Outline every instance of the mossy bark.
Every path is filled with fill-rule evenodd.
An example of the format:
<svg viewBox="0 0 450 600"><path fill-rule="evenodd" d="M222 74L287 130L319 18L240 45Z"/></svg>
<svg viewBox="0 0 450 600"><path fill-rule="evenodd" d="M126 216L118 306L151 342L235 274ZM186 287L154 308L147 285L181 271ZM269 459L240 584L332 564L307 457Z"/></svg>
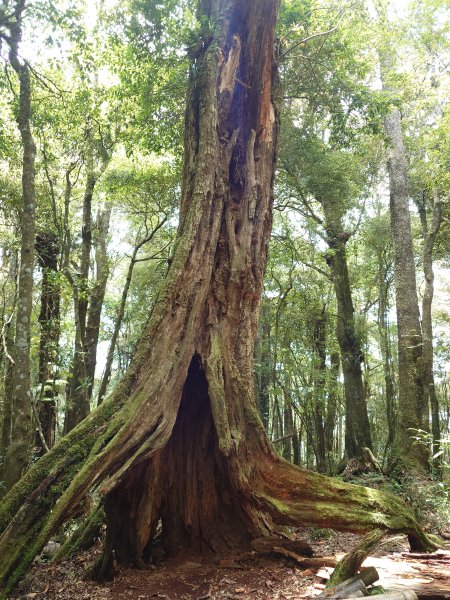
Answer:
<svg viewBox="0 0 450 600"><path fill-rule="evenodd" d="M69 517L92 488L103 494L107 523L107 547L99 568L101 576L110 573L110 556L139 565L149 552L158 521L162 521L164 546L172 554L187 549L208 552L249 545L250 539L271 533L279 525L319 526L361 532L376 528L407 533L427 548L430 544L402 501L376 491L338 482L293 466L276 455L263 428L254 397L253 360L261 289L271 226L274 167L278 126L273 84L276 79L274 56L274 28L277 10L277 0L224 0L219 8L216 2L201 2L211 28L202 32L200 48L195 51L190 81L186 125L186 158L178 235L173 260L130 369L113 394L44 456L9 493L0 507L0 582L4 598L51 535Z"/></svg>
<svg viewBox="0 0 450 600"><path fill-rule="evenodd" d="M102 505L96 505L87 518L82 521L82 522L68 539L64 543L55 555L53 559L57 561L63 558L70 557L79 551L89 549L94 543L105 523L105 513Z"/></svg>
<svg viewBox="0 0 450 600"><path fill-rule="evenodd" d="M22 171L22 203L20 223L21 234L20 260L17 305L13 376L13 402L11 420L11 443L7 450L2 472L5 488L9 489L18 481L27 465L29 448L31 439L31 374L30 365L31 319L33 296L34 245L36 222L35 162L36 148L31 128L31 76L28 64L20 60L19 50L22 34L22 21L25 4L25 0L18 0L11 9L10 22L5 24L9 31L9 60L19 79L19 101L17 117L17 123L20 133L23 150Z"/></svg>

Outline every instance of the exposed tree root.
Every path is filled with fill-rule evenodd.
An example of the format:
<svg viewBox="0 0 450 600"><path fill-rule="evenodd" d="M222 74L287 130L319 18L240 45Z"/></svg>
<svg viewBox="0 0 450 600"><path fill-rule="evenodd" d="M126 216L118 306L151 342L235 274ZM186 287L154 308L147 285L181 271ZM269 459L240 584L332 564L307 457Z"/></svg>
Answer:
<svg viewBox="0 0 450 600"><path fill-rule="evenodd" d="M278 458L274 458L271 467L266 469L262 478L265 482L266 494L256 493L258 498L263 501L276 522L300 526L316 526L357 533L367 533L375 529L393 533L400 532L408 535L409 541L421 547L425 553L437 548L437 544L424 533L404 502L394 495L370 488L344 483L319 474L302 470ZM261 490L260 486L255 488Z"/></svg>
<svg viewBox="0 0 450 600"><path fill-rule="evenodd" d="M53 560L57 561L74 555L77 551L89 549L93 544L100 533L101 528L105 522L105 514L102 505L96 505L89 516L81 523L69 538L68 538L55 555Z"/></svg>
<svg viewBox="0 0 450 600"><path fill-rule="evenodd" d="M343 483L318 474L301 470L270 453L251 464L235 465L236 455L226 460L232 474L242 477L239 481L228 480L235 492L230 491L244 508L245 515L241 515L241 523L254 524L253 534L256 529L255 514L262 518L265 511L266 534L270 529L266 523L274 523L307 526L328 527L340 530L364 533L373 529L406 533L414 545L414 550L431 551L437 547L422 531L404 503L396 497L368 488ZM108 402L68 436L55 449L40 460L6 497L1 507L2 535L0 539L0 554L2 558L0 577L4 598L52 535L65 520L69 519L73 510L91 488L98 485L120 468L120 463L107 460L108 455L102 447L106 433L98 437L103 425L103 411L108 411ZM110 549L114 542L109 539L108 551L96 574L101 577L110 576L111 554ZM92 437L96 439L88 456L84 443ZM158 426L153 433L158 439ZM44 472L51 473L41 480ZM110 424L109 433L114 428ZM8 524L8 518L14 516Z"/></svg>

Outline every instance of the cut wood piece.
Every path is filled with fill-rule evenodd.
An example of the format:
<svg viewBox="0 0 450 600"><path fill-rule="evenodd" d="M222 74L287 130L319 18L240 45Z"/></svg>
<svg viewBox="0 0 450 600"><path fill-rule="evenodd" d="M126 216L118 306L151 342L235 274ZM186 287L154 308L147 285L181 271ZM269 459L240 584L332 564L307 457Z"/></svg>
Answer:
<svg viewBox="0 0 450 600"><path fill-rule="evenodd" d="M376 596L377 600L418 600L418 597L414 591L410 590L407 590L399 592L391 592L384 594L378 595ZM351 596L347 598L342 600L351 600Z"/></svg>
<svg viewBox="0 0 450 600"><path fill-rule="evenodd" d="M327 557L323 557L309 558L297 555L297 554L287 549L282 547L278 547L274 546L271 552L293 559L300 565L306 568L318 569L325 566L330 566L335 567L337 563L336 558L331 556Z"/></svg>
<svg viewBox="0 0 450 600"><path fill-rule="evenodd" d="M354 582L358 581L362 581L365 586L369 586L379 580L379 576L378 572L375 567L367 567L369 568L362 569L360 573L336 585L331 588L328 588L321 593L319 597L330 598L334 596L338 591L343 590L349 586Z"/></svg>
<svg viewBox="0 0 450 600"><path fill-rule="evenodd" d="M361 579L356 579L338 590L335 589L335 591L332 595L328 597L336 600L346 598L350 598L368 596L369 594L367 588L364 583Z"/></svg>
<svg viewBox="0 0 450 600"><path fill-rule="evenodd" d="M442 561L446 560L450 561L450 553L439 552L431 554L423 553L418 553L402 552L402 556L409 559L420 560L438 560Z"/></svg>
<svg viewBox="0 0 450 600"><path fill-rule="evenodd" d="M382 539L386 535L386 531L379 529L375 529L375 530L366 535L358 545L341 559L334 570L326 587L331 588L353 576L358 571L370 552Z"/></svg>
<svg viewBox="0 0 450 600"><path fill-rule="evenodd" d="M252 549L261 554L272 554L274 546L284 548L296 554L309 557L313 556L313 549L307 542L300 540L291 540L275 537L260 537L253 540L251 544Z"/></svg>

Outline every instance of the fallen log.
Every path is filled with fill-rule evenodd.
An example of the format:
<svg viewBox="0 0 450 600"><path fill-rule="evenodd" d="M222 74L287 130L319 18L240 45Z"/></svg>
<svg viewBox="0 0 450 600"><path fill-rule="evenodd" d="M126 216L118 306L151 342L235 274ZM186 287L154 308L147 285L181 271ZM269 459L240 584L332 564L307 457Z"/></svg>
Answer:
<svg viewBox="0 0 450 600"><path fill-rule="evenodd" d="M420 560L429 561L429 560L446 561L444 560L450 561L450 554L441 552L431 554L417 553L406 552L402 552L401 555L408 559Z"/></svg>
<svg viewBox="0 0 450 600"><path fill-rule="evenodd" d="M377 600L418 600L418 596L414 591L410 590L404 590L406 591L401 591L389 592L385 594L381 594L376 596ZM347 598L340 600L351 600L351 596Z"/></svg>
<svg viewBox="0 0 450 600"><path fill-rule="evenodd" d="M331 567L335 567L337 563L337 558L330 556L326 557L322 557L308 558L300 556L293 552L287 549L282 547L278 547L274 546L272 552L290 558L294 560L303 567L307 568L318 569L325 566Z"/></svg>
<svg viewBox="0 0 450 600"><path fill-rule="evenodd" d="M272 554L274 546L284 548L296 554L309 557L313 557L313 549L307 542L300 540L290 540L277 537L263 537L255 538L251 543L252 549L261 554Z"/></svg>

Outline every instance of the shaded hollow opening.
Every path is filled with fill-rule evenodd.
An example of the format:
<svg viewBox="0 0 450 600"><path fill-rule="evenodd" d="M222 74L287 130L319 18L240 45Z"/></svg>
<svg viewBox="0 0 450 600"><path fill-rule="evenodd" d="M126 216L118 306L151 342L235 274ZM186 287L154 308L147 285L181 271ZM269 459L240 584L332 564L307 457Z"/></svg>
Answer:
<svg viewBox="0 0 450 600"><path fill-rule="evenodd" d="M172 555L185 548L198 552L216 552L244 544L246 540L245 530L236 510L236 504L229 474L229 465L219 449L217 434L213 419L207 381L199 355L195 354L191 362L185 384L175 425L170 439L162 454L162 463L166 479L166 487L160 513L162 524L162 539L165 550Z"/></svg>
<svg viewBox="0 0 450 600"><path fill-rule="evenodd" d="M110 532L114 540L116 558L122 562L140 563L149 559L155 546L155 536L158 523L162 524L161 543L167 555L181 554L185 551L199 553L224 552L230 548L247 547L252 536L245 512L245 501L233 487L232 480L236 480L234 461L226 458L219 449L217 433L213 419L207 381L199 354L195 354L192 359L184 386L176 420L171 436L166 446L149 459L132 468L126 478L109 496L105 504Z"/></svg>

